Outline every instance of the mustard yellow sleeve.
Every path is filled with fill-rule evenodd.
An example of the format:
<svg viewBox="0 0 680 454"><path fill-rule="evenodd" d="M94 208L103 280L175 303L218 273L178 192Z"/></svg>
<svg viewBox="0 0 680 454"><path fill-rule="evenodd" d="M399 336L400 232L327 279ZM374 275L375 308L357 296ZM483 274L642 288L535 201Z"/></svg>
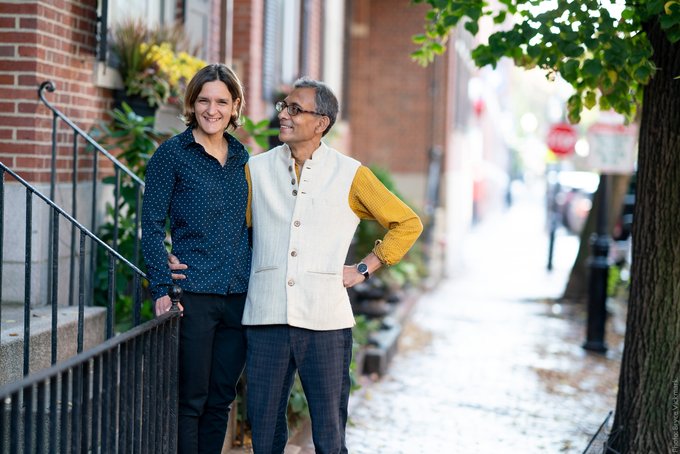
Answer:
<svg viewBox="0 0 680 454"><path fill-rule="evenodd" d="M413 245L420 235L423 229L422 222L415 212L383 185L370 169L364 166L360 166L354 178L349 195L349 206L360 219L371 219L375 220L388 230L383 240L374 247L373 252L385 266L398 263Z"/></svg>
<svg viewBox="0 0 680 454"><path fill-rule="evenodd" d="M246 222L248 228L252 227L252 191L251 176L247 162L244 168L245 170L245 176L248 186L248 194L246 212Z"/></svg>

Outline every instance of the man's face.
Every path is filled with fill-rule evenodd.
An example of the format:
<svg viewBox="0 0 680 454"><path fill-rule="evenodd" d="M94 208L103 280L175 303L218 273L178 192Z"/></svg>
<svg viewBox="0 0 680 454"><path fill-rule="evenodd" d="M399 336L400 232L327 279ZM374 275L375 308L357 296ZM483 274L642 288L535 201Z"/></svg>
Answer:
<svg viewBox="0 0 680 454"><path fill-rule="evenodd" d="M290 146L300 145L309 142L315 147L319 144L324 129L323 122L323 116L311 113L301 112L292 117L285 108L279 113L280 126L279 139ZM285 99L286 104L290 106L296 106L303 110L310 111L316 111L315 98L315 89L306 87L294 89Z"/></svg>

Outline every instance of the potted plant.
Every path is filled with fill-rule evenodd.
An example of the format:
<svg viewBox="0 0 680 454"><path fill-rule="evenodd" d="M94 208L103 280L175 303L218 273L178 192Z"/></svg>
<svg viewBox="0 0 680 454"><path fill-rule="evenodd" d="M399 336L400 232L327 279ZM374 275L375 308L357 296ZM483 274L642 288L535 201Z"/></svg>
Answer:
<svg viewBox="0 0 680 454"><path fill-rule="evenodd" d="M170 27L160 27L150 30L140 19L129 19L121 23L114 31L112 43L113 58L122 78L124 88L115 92L116 100L114 107L119 109L124 101L138 114L144 116L153 116L157 108L170 102L181 104L181 96L188 80L206 63L188 52L188 41L181 25Z"/></svg>

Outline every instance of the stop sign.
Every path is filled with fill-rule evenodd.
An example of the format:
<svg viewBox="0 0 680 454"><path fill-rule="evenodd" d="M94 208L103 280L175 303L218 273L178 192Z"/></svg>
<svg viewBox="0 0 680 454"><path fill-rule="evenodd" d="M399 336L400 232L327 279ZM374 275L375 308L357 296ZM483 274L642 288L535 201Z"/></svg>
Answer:
<svg viewBox="0 0 680 454"><path fill-rule="evenodd" d="M566 123L560 123L552 126L549 131L547 137L547 147L557 155L562 156L568 155L574 151L574 147L578 139L578 135L575 129L570 125Z"/></svg>

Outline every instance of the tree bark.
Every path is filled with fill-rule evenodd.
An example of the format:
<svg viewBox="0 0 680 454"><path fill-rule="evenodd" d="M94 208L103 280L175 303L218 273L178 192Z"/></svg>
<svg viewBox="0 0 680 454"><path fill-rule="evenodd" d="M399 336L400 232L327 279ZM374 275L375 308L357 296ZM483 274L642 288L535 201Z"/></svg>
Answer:
<svg viewBox="0 0 680 454"><path fill-rule="evenodd" d="M588 296L588 284L589 274L588 259L592 253L591 237L595 231L597 214L599 208L601 196L600 186L593 198L593 204L580 235L579 247L561 302L573 302L578 303L587 301ZM617 220L620 216L623 208L623 202L630 180L630 175L609 175L608 205L607 209L608 233L612 235Z"/></svg>
<svg viewBox="0 0 680 454"><path fill-rule="evenodd" d="M620 453L663 453L680 452L678 428L678 390L680 374L680 79L674 79L680 75L680 42L671 45L656 23L644 26L654 50L654 61L658 69L654 77L645 90L640 130L636 202L634 213L631 283L627 325L614 424L609 438L610 446Z"/></svg>

